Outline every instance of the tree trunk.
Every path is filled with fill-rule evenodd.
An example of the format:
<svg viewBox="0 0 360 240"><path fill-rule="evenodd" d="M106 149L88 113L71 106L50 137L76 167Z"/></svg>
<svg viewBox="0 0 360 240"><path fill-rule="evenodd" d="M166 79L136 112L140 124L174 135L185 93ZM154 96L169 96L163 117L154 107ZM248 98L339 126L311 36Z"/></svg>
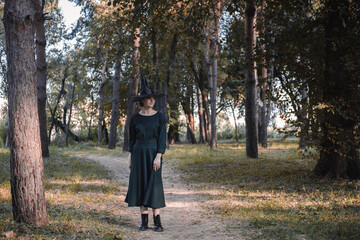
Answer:
<svg viewBox="0 0 360 240"><path fill-rule="evenodd" d="M300 129L299 149L305 149L307 145L306 141L306 137L308 134L308 126L307 115L308 111L307 102L307 90L306 85L305 83L303 87L301 90L301 104L299 117L300 124L301 122ZM307 0L307 5L305 14L306 18L310 19L311 17L311 8L312 3L310 2L313 0Z"/></svg>
<svg viewBox="0 0 360 240"><path fill-rule="evenodd" d="M72 114L72 107L74 98L75 88L75 82L72 87L72 91L71 100L69 106L69 114L68 121L66 125L65 141L66 145L67 147L68 145L68 139L70 127L70 125Z"/></svg>
<svg viewBox="0 0 360 240"><path fill-rule="evenodd" d="M315 174L321 177L338 178L340 177L356 179L360 179L360 161L356 150L355 131L356 123L353 119L352 104L352 99L355 99L357 92L352 89L352 86L355 82L350 71L347 67L346 56L351 52L348 41L346 37L352 30L353 25L348 1L327 0L324 7L325 13L324 25L325 35L325 63L323 89L323 100L326 107L323 110L323 118L321 122L322 137L320 145L320 157L314 170Z"/></svg>
<svg viewBox="0 0 360 240"><path fill-rule="evenodd" d="M42 153L42 157L49 157L49 140L47 134L47 127L46 104L46 100L47 96L46 91L46 83L47 79L46 72L47 68L46 59L46 48L45 25L44 27L45 17L43 12L45 1L46 0L42 0L40 11L37 12L36 17L35 32L36 30L36 54L37 76L37 83L38 105L38 109L40 130Z"/></svg>
<svg viewBox="0 0 360 240"><path fill-rule="evenodd" d="M61 88L57 99L56 106L55 104L53 111L48 103L51 114L51 123L50 125L48 139L50 143L51 137L51 133L54 125L56 121L55 115L62 96L65 94L65 82L69 74L68 67L67 65L64 70L64 75L62 79L62 83Z"/></svg>
<svg viewBox="0 0 360 240"><path fill-rule="evenodd" d="M206 138L206 142L209 142L209 139L211 139L211 132L209 131L211 123L210 114L209 106L208 95L208 91L206 91L205 89L202 91L203 95L202 95L204 110L205 110L204 115L205 128Z"/></svg>
<svg viewBox="0 0 360 240"><path fill-rule="evenodd" d="M265 65L266 64L265 59L265 42L264 44L265 38L265 0L261 0L261 6L259 20L259 25L260 39L263 43L261 45L261 55L260 64L261 68L260 75L261 82L260 89L260 100L262 104L260 107L259 128L259 139L258 139L260 144L263 148L267 148L267 129L268 125L267 116L267 108L266 110L267 104L267 93L266 95L267 87L267 69Z"/></svg>
<svg viewBox="0 0 360 240"><path fill-rule="evenodd" d="M165 79L162 86L162 91L165 95L162 99L161 110L164 114L165 116L166 122L169 122L169 116L167 107L168 99L167 101L168 94L168 90L170 79L171 70L173 65L175 61L176 53L176 48L178 41L178 35L179 34L175 33L172 40L169 54L169 58L167 67L165 75ZM167 138L166 144L168 148L169 146L169 138Z"/></svg>
<svg viewBox="0 0 360 240"><path fill-rule="evenodd" d="M112 112L111 121L110 132L110 136L108 148L113 150L116 146L117 136L117 127L119 119L119 112L120 92L120 77L121 63L120 56L117 56L117 59L115 67L115 74L113 82L113 95ZM120 45L117 50L120 51Z"/></svg>
<svg viewBox="0 0 360 240"><path fill-rule="evenodd" d="M159 67L158 45L157 40L157 30L154 28L152 28L151 35L151 39L153 54L153 66L155 70L155 90L157 93L160 89ZM156 101L155 104L155 109L159 111L162 110L162 105L161 101Z"/></svg>
<svg viewBox="0 0 360 240"><path fill-rule="evenodd" d="M135 1L134 10L134 15L135 28L133 32L134 33L133 48L133 64L132 81L129 88L128 93L127 115L125 124L124 129L124 140L123 151L128 151L129 145L129 126L131 117L135 114L136 110L136 103L132 102L132 98L137 95L138 91L138 85L140 74L139 63L140 53L139 49L140 43L140 35L139 18L138 14L141 4L139 1Z"/></svg>
<svg viewBox="0 0 360 240"><path fill-rule="evenodd" d="M197 92L198 106L199 124L200 137L199 138L199 143L206 143L206 137L204 115L204 111L202 97L202 93L199 86L198 88L197 86Z"/></svg>
<svg viewBox="0 0 360 240"><path fill-rule="evenodd" d="M204 75L204 78L206 78L207 87L211 90L212 78L212 65L209 59L209 55L211 46L211 35L210 30L212 27L212 23L213 22L209 21L208 25L205 29L205 33L207 37L204 50L204 58L205 68L206 75ZM209 106L208 93L208 89L204 89L202 90L203 94L203 100L205 112L206 126L207 142L209 142L210 144L211 138L211 133L210 129L211 125L211 118Z"/></svg>
<svg viewBox="0 0 360 240"><path fill-rule="evenodd" d="M63 108L63 124L66 125L67 124L67 120L66 122L67 118L67 114L68 106L68 102L66 99L66 102Z"/></svg>
<svg viewBox="0 0 360 240"><path fill-rule="evenodd" d="M105 139L105 144L108 144L109 142L109 137L108 130L107 128L105 119L104 118L103 123L102 129Z"/></svg>
<svg viewBox="0 0 360 240"><path fill-rule="evenodd" d="M235 132L236 142L239 142L238 131L237 120L235 112L235 106L233 105L231 105L231 108L233 116L235 128Z"/></svg>
<svg viewBox="0 0 360 240"><path fill-rule="evenodd" d="M91 114L88 127L88 131L86 139L86 141L89 141L91 136L91 132L92 120L92 116Z"/></svg>
<svg viewBox="0 0 360 240"><path fill-rule="evenodd" d="M106 75L107 64L108 56L108 52L106 49L104 64L102 68L101 78L102 78L101 84L100 84L98 93L99 95L98 115L98 143L102 143L103 136L102 133L102 126L104 117L103 108L104 95L103 90L105 84L107 79L106 78L105 73Z"/></svg>
<svg viewBox="0 0 360 240"><path fill-rule="evenodd" d="M301 122L300 129L300 133L299 148L301 149L305 149L307 144L305 139L307 134L308 134L307 127L307 92L305 87L301 89L301 107L299 115L299 121Z"/></svg>
<svg viewBox="0 0 360 240"><path fill-rule="evenodd" d="M258 135L258 131L257 106L256 101L257 97L256 84L256 64L254 59L255 47L256 42L255 33L254 29L256 20L256 11L255 0L246 0L245 19L245 36L246 48L245 52L246 56L246 69L245 92L245 112L246 134L246 156L253 158L258 158L258 147L257 143Z"/></svg>
<svg viewBox="0 0 360 240"><path fill-rule="evenodd" d="M217 81L218 74L217 67L218 47L219 37L219 25L220 13L221 1L216 0L212 3L214 3L214 8L213 13L214 21L212 33L212 37L211 39L213 48L212 61L211 71L212 71L210 82L211 83L210 88L211 110L211 133L210 148L212 149L216 149L217 145L217 141L216 118L216 103Z"/></svg>
<svg viewBox="0 0 360 240"><path fill-rule="evenodd" d="M26 0L6 0L4 10L4 22L6 39L8 86L9 137L10 145L11 194L12 196L13 216L15 221L33 224L39 226L48 224L47 210L44 191L43 168L39 122L37 99L37 91L36 87L37 83L34 47L34 35L35 31L34 26L36 19L36 8L41 8L34 1Z"/></svg>
<svg viewBox="0 0 360 240"><path fill-rule="evenodd" d="M187 126L187 138L189 142L189 143L193 144L197 143L196 142L194 131L194 119L193 108L191 105L191 100L193 92L191 87L188 87L187 89L187 93L185 97L182 101L182 106L185 114Z"/></svg>

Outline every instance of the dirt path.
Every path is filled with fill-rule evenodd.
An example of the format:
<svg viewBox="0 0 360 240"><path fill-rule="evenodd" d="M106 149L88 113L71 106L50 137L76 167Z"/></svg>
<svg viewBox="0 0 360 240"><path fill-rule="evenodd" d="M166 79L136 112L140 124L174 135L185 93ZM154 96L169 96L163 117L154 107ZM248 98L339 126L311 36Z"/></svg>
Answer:
<svg viewBox="0 0 360 240"><path fill-rule="evenodd" d="M165 192L166 207L161 212L161 218L164 232L160 233L155 232L151 229L143 232L137 230L140 220L139 208L128 208L124 201L128 183L129 171L127 164L127 159L123 157L107 156L81 156L88 159L95 160L103 165L115 174L116 178L121 186L121 192L124 193L119 204L122 208L122 214L129 218L129 234L126 234L125 239L155 239L159 240L164 239L185 239L190 240L195 239L202 240L219 239L223 240L232 239L244 239L241 234L242 228L231 223L219 220L213 213L207 211L204 207L208 204L217 204L211 201L211 196L220 192L208 191L198 191L185 184L180 182L180 176L173 163L167 162L172 160L164 161L163 170L163 180ZM153 219L149 213L149 227L153 228Z"/></svg>

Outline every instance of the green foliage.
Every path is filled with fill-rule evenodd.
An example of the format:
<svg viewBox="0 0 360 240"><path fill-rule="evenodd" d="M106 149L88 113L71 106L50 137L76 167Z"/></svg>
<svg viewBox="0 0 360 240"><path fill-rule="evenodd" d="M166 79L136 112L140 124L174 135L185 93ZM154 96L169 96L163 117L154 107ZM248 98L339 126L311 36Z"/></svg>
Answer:
<svg viewBox="0 0 360 240"><path fill-rule="evenodd" d="M7 135L8 126L7 119L1 119L0 122L0 145L1 147L5 147L5 146Z"/></svg>
<svg viewBox="0 0 360 240"><path fill-rule="evenodd" d="M316 153L309 158L302 158L297 149L297 141L269 141L269 149L260 149L259 159L252 159L246 158L244 144L219 144L218 150L208 152L206 146L191 146L187 145L174 147L164 156L168 159L178 159L177 164L183 172L183 180L189 184L197 186L201 189L215 194L204 195L208 200L212 200L217 203L208 205L207 210L221 215L230 221L239 223L235 227L249 226L253 231L246 231L249 238L256 239L354 239L359 237L360 223L359 181L352 181L344 180L340 181L322 180L312 178L311 171L316 161Z"/></svg>
<svg viewBox="0 0 360 240"><path fill-rule="evenodd" d="M5 183L5 186L9 186L10 182L10 169L9 154L10 154L8 149L2 148L0 148L0 159L2 159L0 162L0 167L1 171L0 178L0 186L3 186Z"/></svg>
<svg viewBox="0 0 360 240"><path fill-rule="evenodd" d="M327 36L325 31L326 17L331 11L329 2L323 1L304 1L294 0L290 1L280 0L266 1L265 16L265 32L264 41L258 41L257 58L265 57L269 76L268 92L271 96L271 100L277 105L281 112L282 118L286 120L289 125L293 126L292 130L283 132L290 135L302 136L309 146L318 146L323 138L321 124L324 120L324 114L325 108L319 108L320 105L325 105L327 110L344 117L344 121L349 119L359 125L359 109L353 106L359 106L359 90L356 86L359 78L354 67L359 65L358 57L360 52L358 48L359 44L359 3L355 1L346 2L350 8L344 7L342 2L336 2L337 8L341 14L346 15L347 34L334 38ZM338 63L345 62L345 67L341 70L344 74L349 71L351 74L346 83L338 78L339 87L334 87L325 76L325 68L328 56L325 51L326 42L330 39L336 43L340 38L346 57L338 59ZM261 54L260 48L263 43L266 47L265 56ZM347 88L346 97L340 96L340 90ZM334 88L333 96L325 91L330 88ZM359 131L355 128L355 134L359 136ZM326 98L334 98L330 103Z"/></svg>

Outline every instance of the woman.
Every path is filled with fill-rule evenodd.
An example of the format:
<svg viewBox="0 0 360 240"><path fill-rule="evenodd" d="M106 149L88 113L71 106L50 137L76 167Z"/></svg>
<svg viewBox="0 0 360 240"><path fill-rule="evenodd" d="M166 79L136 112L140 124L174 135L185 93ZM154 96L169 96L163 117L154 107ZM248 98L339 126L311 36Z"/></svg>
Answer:
<svg viewBox="0 0 360 240"><path fill-rule="evenodd" d="M145 231L148 227L148 207L152 208L154 221L154 231L161 232L163 231L160 218L160 208L165 207L165 203L161 172L162 168L162 154L164 154L166 147L166 122L163 114L154 110L155 99L164 95L160 93L154 94L148 86L145 78L142 74L141 85L141 89L140 94L133 99L133 101L139 101L141 108L140 112L131 117L129 128L129 168L131 169L128 190L125 202L127 202L129 207L140 206L141 218L141 223L139 230Z"/></svg>

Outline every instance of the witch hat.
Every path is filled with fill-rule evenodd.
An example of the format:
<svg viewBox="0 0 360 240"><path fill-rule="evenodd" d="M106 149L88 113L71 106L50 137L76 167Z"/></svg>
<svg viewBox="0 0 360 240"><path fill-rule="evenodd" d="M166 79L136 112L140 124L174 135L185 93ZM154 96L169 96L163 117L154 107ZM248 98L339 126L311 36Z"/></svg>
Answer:
<svg viewBox="0 0 360 240"><path fill-rule="evenodd" d="M165 94L160 92L158 93L153 93L150 87L149 87L145 77L141 72L141 87L139 95L135 96L132 100L132 102L134 102L138 101L143 98L151 97L158 98L165 96Z"/></svg>

